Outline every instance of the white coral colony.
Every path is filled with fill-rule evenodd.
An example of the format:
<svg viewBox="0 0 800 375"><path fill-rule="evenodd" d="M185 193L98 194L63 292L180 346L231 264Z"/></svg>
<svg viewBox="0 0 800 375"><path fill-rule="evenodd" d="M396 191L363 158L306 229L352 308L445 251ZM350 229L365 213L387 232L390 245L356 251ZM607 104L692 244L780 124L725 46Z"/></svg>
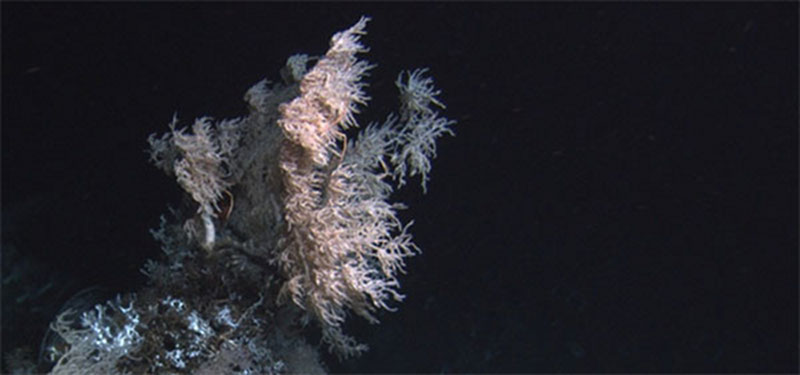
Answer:
<svg viewBox="0 0 800 375"><path fill-rule="evenodd" d="M317 322L330 349L341 356L357 355L367 347L343 333L342 327L349 310L374 323L376 309L392 310L391 302L403 300L397 274L404 271L404 259L418 252L406 225L395 214L401 204L389 202L391 192L417 174L426 189L437 137L451 132L454 121L441 117L436 109L444 107L425 68L399 74L396 82L401 98L399 114L390 114L382 125L370 124L349 140L343 130L357 126L356 115L368 100L362 80L372 65L355 57L368 49L359 41L370 18L362 17L355 25L332 36L330 49L319 59L297 54L288 59L283 85L260 81L244 95L251 111L247 117L218 121L205 117L196 120L190 130L178 128L174 118L166 135L149 137L151 160L179 183L196 205L188 210L172 210L172 219L162 218L161 227L152 234L161 242L166 260L147 263L142 271L151 279L150 287L82 314L80 325L66 320L65 314L52 325L66 343L66 349L53 354L57 361L52 373L164 373L168 372L247 373L311 372L320 369L314 349L290 325L297 321Z"/></svg>

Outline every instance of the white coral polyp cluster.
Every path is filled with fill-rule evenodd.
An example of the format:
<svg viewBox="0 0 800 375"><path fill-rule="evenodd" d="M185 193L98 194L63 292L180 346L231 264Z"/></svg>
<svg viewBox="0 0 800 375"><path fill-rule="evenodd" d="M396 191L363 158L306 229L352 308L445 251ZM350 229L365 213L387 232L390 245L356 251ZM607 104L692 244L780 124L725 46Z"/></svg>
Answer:
<svg viewBox="0 0 800 375"><path fill-rule="evenodd" d="M402 300L396 275L404 269L404 259L418 252L406 228L396 216L397 205L386 202L393 188L382 177L392 175L401 185L407 175L421 174L424 188L430 168L429 158L435 156L435 139L444 133L452 133L449 127L453 122L439 117L430 105L444 106L434 97L440 93L432 87L432 79L422 77L426 70L416 70L403 81L401 72L397 85L401 92L401 124L396 124L392 115L383 126L369 126L349 148L345 147L343 130L356 124L357 105L364 105L367 99L360 79L372 65L356 59L355 54L368 51L359 41L369 18L363 18L348 30L335 34L331 41L331 48L300 82L301 95L288 104L280 106L281 118L278 122L287 138L280 155L286 190L285 203L285 218L289 225L284 248L279 257L281 266L288 279L283 290L298 305L310 313L323 326L323 336L341 355L355 354L366 348L343 334L341 328L348 309L373 322L378 322L373 313L377 309L391 309L388 302ZM389 171L384 159L391 161L393 171Z"/></svg>

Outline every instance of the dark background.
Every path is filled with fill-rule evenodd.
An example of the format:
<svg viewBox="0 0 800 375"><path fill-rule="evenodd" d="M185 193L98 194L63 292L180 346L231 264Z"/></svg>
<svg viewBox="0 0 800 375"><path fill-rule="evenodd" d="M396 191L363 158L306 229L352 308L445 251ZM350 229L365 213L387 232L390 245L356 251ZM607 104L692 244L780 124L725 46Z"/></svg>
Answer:
<svg viewBox="0 0 800 375"><path fill-rule="evenodd" d="M325 357L332 370L369 372L798 372L798 3L528 4L23 4L2 2L2 106L3 352L25 345L36 351L47 323L66 299L85 287L100 285L115 293L136 290L145 280L139 270L146 259L159 257L158 245L147 232L182 194L177 184L147 162L147 134L164 131L175 110L186 125L198 116L232 117L246 114L243 92L265 76L276 82L287 57L295 53L323 54L330 36L369 14L366 59L379 65L367 79L372 100L359 122L379 121L396 106L393 81L400 70L428 66L447 106L445 115L458 121L456 135L441 140L427 195L414 183L396 196L412 207L403 213L424 253L410 260L402 285L408 299L374 327L356 321L349 330L373 349L358 360L341 363Z"/></svg>

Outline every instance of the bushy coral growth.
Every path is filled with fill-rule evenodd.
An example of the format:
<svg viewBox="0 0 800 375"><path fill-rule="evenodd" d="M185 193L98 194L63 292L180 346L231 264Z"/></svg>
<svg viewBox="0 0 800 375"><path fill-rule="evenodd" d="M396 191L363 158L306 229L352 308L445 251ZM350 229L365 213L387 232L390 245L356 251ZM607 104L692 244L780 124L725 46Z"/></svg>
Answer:
<svg viewBox="0 0 800 375"><path fill-rule="evenodd" d="M400 115L390 114L383 125L372 124L348 141L344 129L357 126L356 113L368 101L362 80L372 65L355 57L367 51L360 41L369 18L363 17L353 27L332 36L330 49L322 57L291 56L283 75L285 83L258 82L244 95L251 111L247 117L217 121L205 117L196 120L190 129L181 129L174 118L166 135L150 137L151 160L179 183L192 199L192 206L176 210L152 234L161 242L166 260L147 263L142 271L152 280L150 286L125 302L119 301L83 314L79 323L64 320L75 312L65 313L53 328L66 341L66 349L54 353L55 373L78 373L83 369L108 373L120 372L273 373L322 370L315 354L297 329L298 322L317 322L325 342L340 356L360 354L367 347L343 333L342 325L350 311L374 323L378 309L393 310L392 303L403 299L397 274L404 272L404 259L419 252L406 225L396 217L401 204L389 201L395 185L403 185L408 177L419 175L425 189L438 136L451 133L453 121L440 117L434 107L445 108L424 69L401 73L397 80L401 100Z"/></svg>

